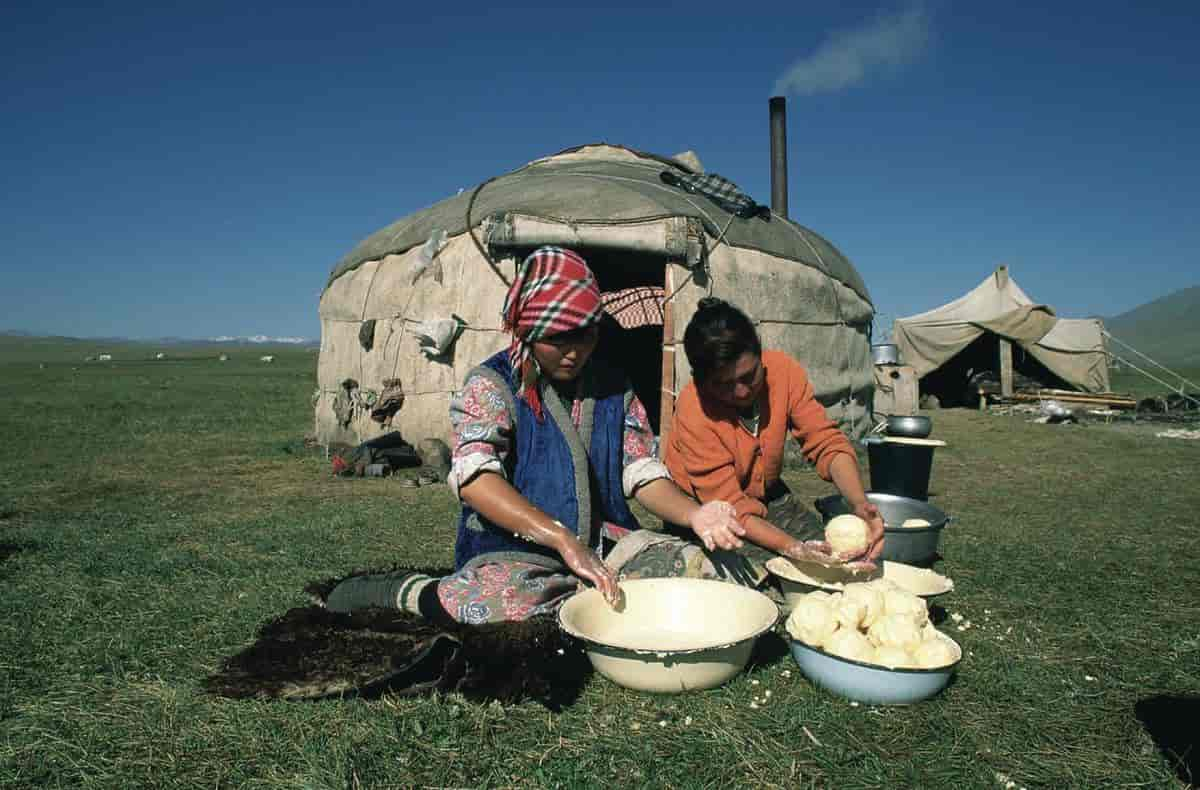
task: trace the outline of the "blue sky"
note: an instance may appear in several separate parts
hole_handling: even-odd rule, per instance
[[[0,11],[0,173],[7,188],[0,190],[0,328],[83,336],[319,335],[317,299],[330,269],[358,240],[393,220],[540,156],[586,142],[607,141],[668,155],[688,148],[762,202],[770,201],[766,99],[777,86],[789,90],[790,214],[834,242],[862,272],[882,317],[927,310],[959,295],[1004,262],[1027,292],[1067,315],[1113,315],[1200,281],[1200,107],[1200,7],[1194,2],[1162,3],[754,3],[607,4],[591,6],[464,3],[343,3],[341,8],[263,3],[35,4]]]

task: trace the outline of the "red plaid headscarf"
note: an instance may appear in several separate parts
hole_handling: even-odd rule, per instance
[[[542,415],[535,362],[531,356],[531,344],[546,336],[590,326],[598,320],[602,312],[600,292],[593,273],[582,258],[574,252],[556,247],[543,246],[532,253],[523,261],[507,294],[503,308],[503,327],[512,333],[509,355],[514,375],[520,379],[520,393],[540,420]]]

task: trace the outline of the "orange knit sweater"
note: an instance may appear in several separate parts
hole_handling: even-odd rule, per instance
[[[802,365],[783,351],[764,350],[762,357],[766,381],[759,402],[759,428],[757,438],[743,427],[734,408],[701,401],[694,382],[689,382],[677,399],[673,426],[665,452],[665,461],[675,482],[702,502],[721,499],[733,505],[741,522],[749,515],[766,516],[767,509],[762,500],[768,487],[779,478],[788,431],[801,443],[802,452],[823,479],[831,480],[830,466],[834,457],[842,453],[855,457],[850,442],[828,417],[822,405],[814,398],[812,386]]]

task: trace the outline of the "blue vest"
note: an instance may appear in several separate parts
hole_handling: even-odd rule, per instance
[[[516,438],[504,463],[509,482],[530,502],[576,534],[589,547],[596,548],[599,543],[599,526],[602,519],[632,530],[641,527],[627,506],[622,487],[624,419],[626,408],[626,385],[624,375],[593,358],[584,371],[584,420],[579,433],[585,432],[587,415],[591,410],[591,432],[581,437],[589,446],[568,439],[554,417],[557,413],[565,422],[565,431],[576,432],[556,401],[557,395],[547,386],[543,398],[543,418],[540,422],[527,403],[519,397],[506,350],[487,358],[471,375],[489,373],[503,381],[512,396]],[[478,556],[498,552],[514,552],[539,555],[561,564],[557,553],[500,528],[464,503],[460,516],[455,551],[456,570]]]

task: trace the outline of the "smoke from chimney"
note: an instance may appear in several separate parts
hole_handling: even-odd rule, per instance
[[[834,92],[854,85],[864,80],[871,71],[883,68],[897,68],[918,59],[927,48],[932,35],[931,20],[923,5],[918,2],[893,15],[881,15],[862,27],[832,34],[810,55],[794,63],[775,83],[771,95],[810,95],[825,92]]]

